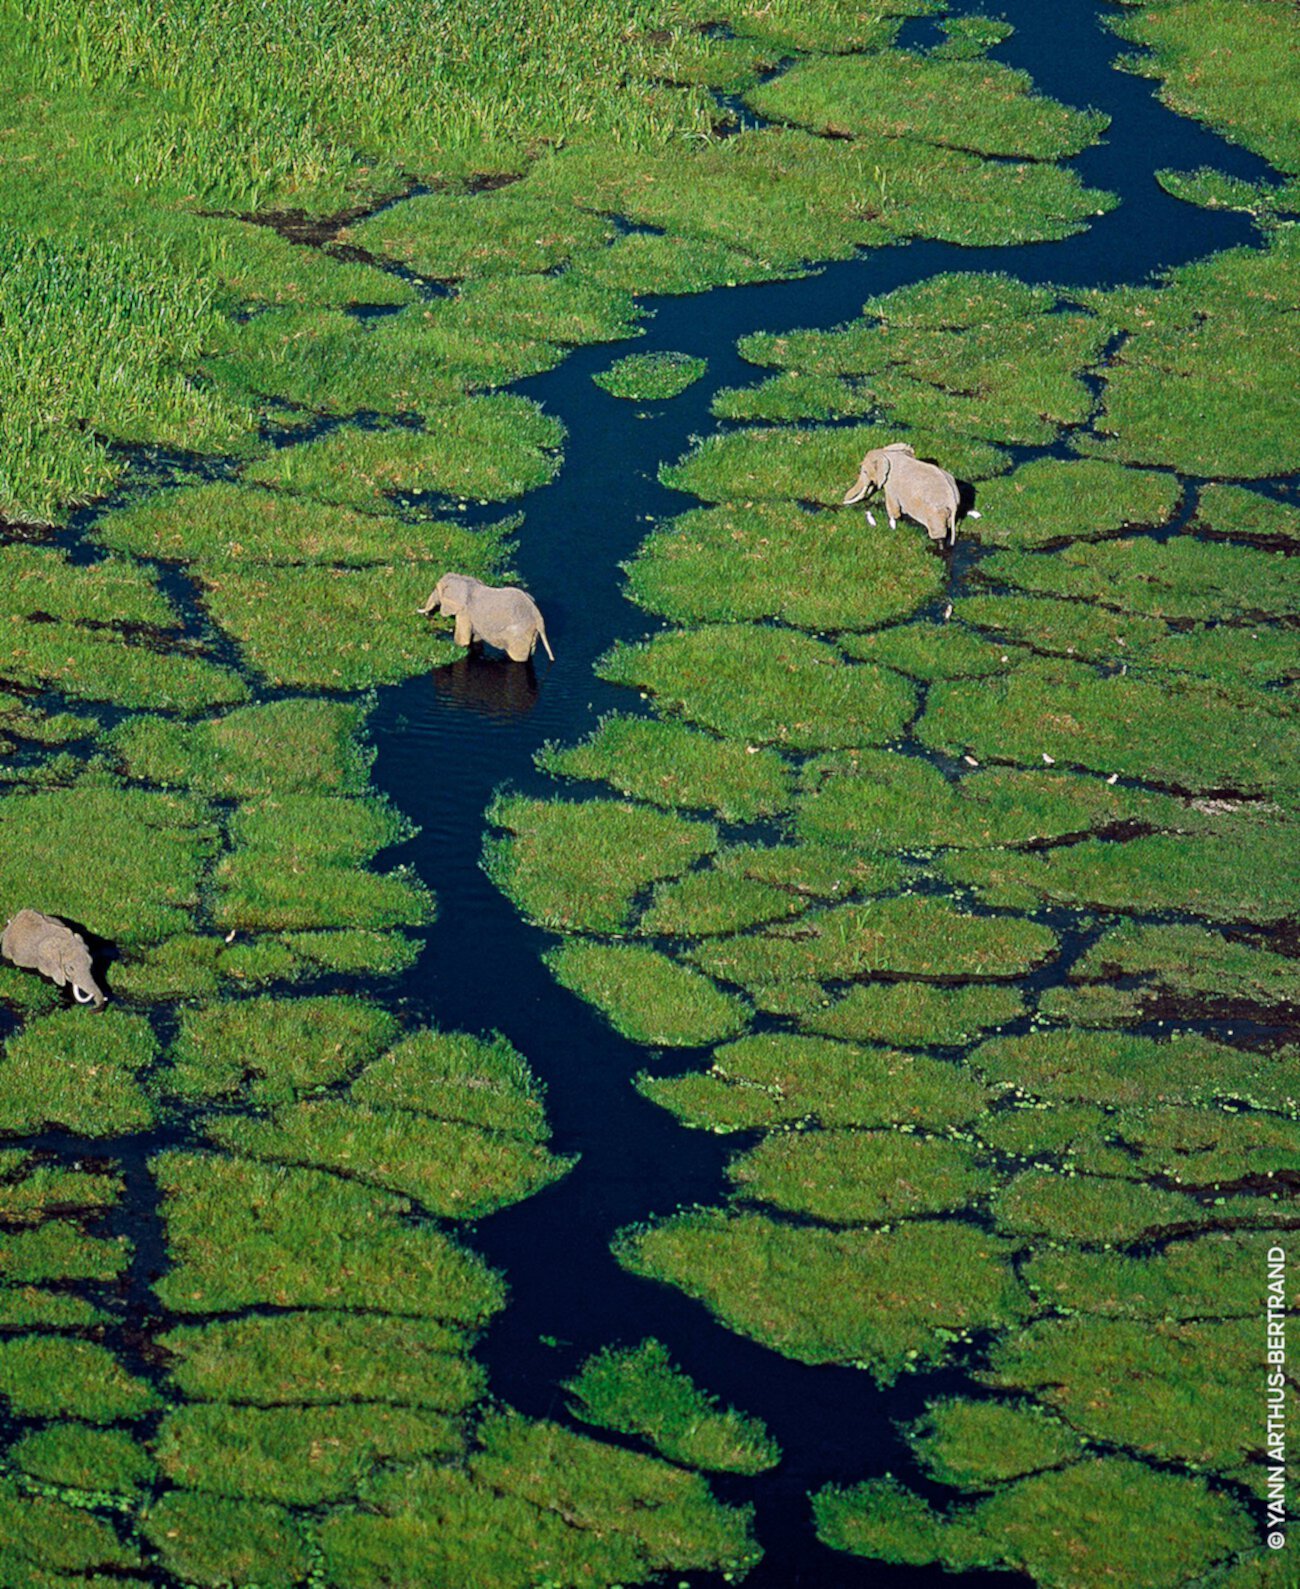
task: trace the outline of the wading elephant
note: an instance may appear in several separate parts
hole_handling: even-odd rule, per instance
[[[101,1007],[107,998],[94,979],[89,948],[83,938],[63,921],[32,909],[23,909],[10,918],[0,936],[0,954],[21,968],[36,970],[62,987],[70,984],[76,1001]]]
[[[923,525],[932,540],[954,543],[960,506],[960,494],[956,480],[948,471],[916,458],[913,448],[904,442],[869,451],[863,459],[857,481],[844,498],[845,505],[858,502],[874,489],[883,488],[890,527],[894,527],[899,516],[905,515]],[[973,512],[969,516],[977,519],[979,514]]]
[[[554,660],[540,612],[530,596],[515,587],[491,587],[472,577],[450,573],[441,578],[419,613],[427,615],[439,610],[455,618],[454,640],[456,644],[469,646],[477,639],[504,650],[513,661],[528,661],[539,638],[550,660]]]

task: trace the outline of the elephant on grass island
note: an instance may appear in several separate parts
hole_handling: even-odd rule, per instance
[[[917,459],[911,445],[896,443],[868,452],[863,459],[857,481],[844,498],[845,504],[859,502],[872,490],[883,487],[890,528],[894,527],[899,516],[903,514],[924,525],[931,540],[954,543],[960,506],[960,493],[955,477],[939,466]],[[868,519],[874,524],[874,519],[868,511]],[[979,514],[973,512],[969,516],[977,519]]]
[[[0,954],[21,968],[37,970],[61,987],[70,984],[77,1002],[93,1004],[97,1009],[103,1005],[106,997],[94,979],[89,948],[83,938],[63,921],[32,909],[22,909],[9,919],[0,938]]]
[[[466,646],[483,641],[505,651],[513,661],[528,661],[539,637],[549,658],[554,661],[541,614],[530,596],[515,587],[491,587],[472,577],[450,573],[440,579],[426,602],[418,611],[425,616],[439,610],[455,618],[454,642]]]

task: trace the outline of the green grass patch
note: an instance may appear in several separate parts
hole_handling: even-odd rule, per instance
[[[804,421],[824,422],[837,419],[869,416],[881,406],[879,396],[871,387],[833,375],[795,371],[781,373],[753,386],[720,389],[711,402],[711,412],[719,419],[777,424]]]
[[[626,797],[649,801],[656,806],[711,810],[731,822],[747,822],[783,809],[790,799],[790,773],[781,755],[769,749],[750,750],[677,723],[612,713],[601,719],[592,736],[576,745],[564,748],[548,742],[535,757],[538,767],[555,776],[608,782]]]
[[[1082,1461],[1065,1469],[1025,1477],[968,1506],[940,1514],[893,1478],[875,1479],[849,1489],[825,1488],[813,1497],[818,1536],[831,1548],[884,1561],[917,1566],[936,1564],[957,1571],[990,1566],[1023,1573],[1039,1583],[1065,1589],[1137,1577],[1152,1589],[1178,1589],[1253,1540],[1253,1527],[1236,1502],[1191,1476],[1155,1470],[1119,1455]]]
[[[952,754],[973,753],[981,759],[1039,765],[1046,754],[1059,763],[1197,790],[1230,788],[1264,794],[1292,781],[1288,768],[1293,730],[1279,713],[1245,705],[1227,692],[1196,681],[1174,679],[1164,683],[1127,674],[1101,677],[1076,663],[1035,659],[994,680],[942,682],[932,688],[917,732],[924,743]]]
[[[638,401],[669,399],[679,395],[703,377],[707,369],[707,360],[679,353],[665,352],[650,354],[635,354],[619,359],[605,371],[596,373],[592,378],[595,383],[613,396]]]
[[[411,1111],[526,1139],[541,1140],[548,1135],[541,1088],[524,1059],[508,1040],[498,1034],[486,1038],[425,1028],[403,1039],[390,1052],[366,1065],[350,1088],[350,1095],[360,1103]]]
[[[233,570],[223,566],[203,568],[204,603],[215,622],[236,640],[248,662],[274,686],[352,691],[395,682],[454,660],[461,652],[442,631],[416,615],[416,608],[438,577],[426,569],[417,571],[404,567]]]
[[[945,1213],[962,1209],[995,1186],[993,1174],[978,1167],[972,1150],[955,1142],[897,1131],[815,1131],[770,1133],[752,1150],[731,1160],[726,1171],[739,1201],[753,1200],[830,1224],[878,1224],[910,1216]]]
[[[434,1317],[477,1327],[504,1304],[504,1287],[498,1275],[448,1236],[426,1224],[412,1225],[405,1217],[411,1207],[406,1200],[317,1170],[265,1165],[206,1154],[171,1152],[158,1155],[151,1164],[161,1192],[171,1266],[155,1288],[163,1305],[179,1313],[227,1312],[264,1303],[280,1306],[375,1309],[385,1313]]]
[[[1046,458],[1034,460],[980,487],[981,521],[963,523],[963,532],[987,545],[1030,548],[1065,539],[1090,539],[1110,535],[1131,526],[1157,526],[1169,520],[1178,505],[1180,488],[1174,475],[1090,459],[1068,460]]]
[[[11,1330],[38,1328],[64,1329],[87,1328],[110,1323],[111,1315],[84,1299],[59,1289],[43,1289],[36,1286],[13,1284],[0,1289],[0,1328]]]
[[[750,927],[797,916],[807,907],[808,899],[788,889],[731,872],[709,869],[656,887],[650,904],[638,922],[638,931],[646,934],[694,937],[733,933]]]
[[[91,1492],[129,1494],[150,1486],[157,1473],[150,1454],[125,1431],[118,1429],[99,1429],[65,1421],[28,1434],[10,1448],[9,1458],[18,1470],[43,1483]]]
[[[593,170],[587,186],[588,200],[603,209],[621,210],[631,221],[738,249],[776,267],[798,267],[808,260],[845,259],[858,247],[921,236],[975,247],[1068,237],[1116,202],[1111,194],[1084,187],[1073,171],[1044,163],[993,160],[912,139],[867,132],[852,141],[820,138],[797,128],[767,127],[736,138],[702,143],[684,159],[677,151]]]
[[[246,1096],[258,1103],[282,1102],[342,1079],[382,1053],[398,1034],[396,1020],[380,1006],[348,995],[287,999],[263,996],[186,1009],[171,1054],[172,1064],[160,1083],[171,1096],[200,1099]]]
[[[163,630],[179,627],[178,613],[155,584],[152,571],[124,558],[111,556],[92,564],[73,564],[57,549],[11,543],[0,547],[0,617],[11,620],[30,619],[35,615],[97,626],[142,626]]]
[[[373,751],[362,745],[361,734],[368,706],[320,700],[289,699],[248,707],[191,726],[149,716],[130,719],[112,732],[107,742],[128,776],[167,786],[180,786],[228,798],[250,798],[269,794],[306,793],[360,793],[367,790]]]
[[[509,838],[490,838],[485,842],[483,864],[490,877],[530,920],[552,929],[617,932],[626,927],[636,895],[655,880],[680,874],[717,846],[717,831],[712,824],[688,820],[669,813],[616,801],[540,801],[502,794],[490,805],[486,819],[511,834]]]
[[[528,1421],[508,1411],[485,1420],[478,1433],[481,1444],[462,1473],[426,1462],[378,1476],[365,1487],[366,1511],[336,1512],[321,1528],[320,1539],[331,1581],[368,1589],[380,1589],[399,1572],[405,1581],[525,1583],[543,1581],[588,1585],[645,1580],[663,1571],[715,1570],[740,1579],[753,1567],[760,1554],[750,1531],[751,1510],[718,1504],[702,1478],[655,1458],[580,1436],[553,1423]]]
[[[1157,834],[1120,843],[1092,840],[1039,854],[968,855],[947,857],[941,867],[952,880],[977,887],[994,903],[1035,903],[1042,898],[1098,906],[1122,912],[1184,911],[1212,920],[1269,923],[1292,917],[1300,871],[1300,849],[1290,828],[1242,824],[1238,831],[1193,838]]]
[[[1300,523],[1293,508],[1246,488],[1220,484],[1210,484],[1202,488],[1196,504],[1197,521],[1215,535],[1293,539],[1300,535]]]
[[[36,688],[56,690],[72,699],[111,702],[128,707],[182,712],[189,715],[246,700],[249,691],[241,678],[229,668],[218,666],[191,649],[158,649],[147,639],[130,638],[111,629],[88,629],[72,623],[19,622],[8,625],[8,646],[0,657],[0,669],[8,681]]]
[[[297,794],[242,808],[231,821],[231,836],[237,848],[223,859],[216,871],[217,893],[212,912],[218,927],[244,929],[381,928],[427,924],[434,917],[434,905],[429,891],[407,867],[379,874],[361,868],[378,850],[409,837],[410,827],[377,801]]]
[[[161,1404],[161,1398],[152,1387],[128,1373],[109,1350],[94,1342],[55,1336],[27,1335],[0,1340],[0,1392],[13,1414],[21,1417],[76,1418],[99,1425],[139,1417]]]
[[[117,1575],[120,1569],[141,1566],[139,1553],[123,1543],[110,1523],[62,1500],[25,1493],[9,1476],[0,1481],[0,1534],[5,1542],[0,1567],[12,1589],[56,1589],[65,1584],[85,1585],[87,1589],[107,1589],[110,1584],[127,1589],[143,1589],[145,1581]],[[107,1568],[113,1577],[65,1578],[61,1572],[84,1573]]]
[[[1067,546],[1051,553],[1000,551],[979,565],[976,576],[982,581],[1165,619],[1230,620],[1282,617],[1300,610],[1300,579],[1291,568],[1292,559],[1275,552],[1184,538],[1161,544],[1140,538]]]
[[[468,398],[459,403],[429,410],[423,429],[337,429],[317,440],[283,450],[246,472],[247,480],[324,501],[361,506],[426,492],[496,501],[510,498],[547,483],[559,469],[563,427],[529,400],[511,394]]]
[[[98,543],[140,556],[209,565],[284,564],[357,568],[396,564],[435,564],[486,573],[499,554],[503,536],[518,526],[513,518],[479,531],[446,520],[422,519],[412,523],[394,517],[305,502],[299,498],[224,481],[157,492],[97,520],[93,532]]]
[[[1046,770],[980,769],[952,779],[921,757],[862,751],[810,760],[800,771],[807,792],[796,809],[796,831],[807,839],[878,851],[1022,845],[1126,824],[1194,832],[1208,825],[1201,814],[1173,797],[1106,784],[1102,779]]]
[[[875,1048],[866,1049],[817,1037],[765,1032],[716,1049],[710,1069],[662,1078],[641,1073],[636,1082],[638,1090],[689,1126],[721,1132],[816,1122],[827,1128],[903,1125],[938,1129],[968,1123],[982,1112],[992,1096],[974,1077],[956,1067],[922,1056]]]
[[[608,246],[581,256],[573,268],[575,273],[615,290],[641,295],[684,295],[703,292],[712,287],[738,285],[802,275],[802,270],[782,262],[776,265],[721,243],[686,235],[636,232],[622,236]]]
[[[1189,1197],[1140,1181],[1030,1171],[1018,1177],[993,1199],[992,1210],[996,1228],[1007,1234],[1094,1244],[1125,1243],[1205,1220],[1210,1213]]]
[[[435,1320],[308,1310],[180,1326],[158,1338],[171,1357],[170,1376],[188,1399],[272,1406],[366,1402],[395,1404],[457,1412],[477,1400],[485,1388],[485,1372],[463,1354],[464,1338],[459,1330]]]
[[[39,1219],[55,1204],[60,1213],[103,1210],[115,1206],[121,1195],[124,1186],[120,1174],[98,1172],[41,1162],[38,1156],[16,1149],[0,1153],[0,1171],[5,1177],[0,1183],[0,1223],[24,1223]]]
[[[0,1234],[0,1274],[8,1285],[77,1281],[111,1282],[119,1279],[129,1263],[131,1254],[130,1244],[125,1237],[110,1239],[88,1236],[78,1222],[66,1219],[48,1219],[35,1227]]]
[[[1032,1258],[1022,1272],[1034,1293],[1065,1313],[1132,1320],[1189,1320],[1255,1316],[1256,1294],[1252,1270],[1265,1236],[1255,1233],[1213,1233],[1168,1244],[1157,1253],[1139,1256],[1061,1250],[1044,1252]]]
[[[838,642],[846,654],[853,658],[890,667],[913,678],[928,681],[947,678],[982,677],[999,673],[1023,659],[1023,653],[1007,642],[993,641],[957,622],[920,622],[902,624],[865,634],[841,634]]]
[[[1300,271],[1300,241],[1286,227],[1272,231],[1267,248],[1226,250],[1169,273],[1159,288],[1097,296],[1098,308],[1128,335],[1106,372],[1102,413],[1094,426],[1102,439],[1087,448],[1099,455],[1142,464],[1159,464],[1211,479],[1260,478],[1293,472],[1300,463],[1300,395],[1296,386],[1300,354],[1289,334],[1289,305],[1295,301]]]
[[[1006,1249],[999,1239],[956,1222],[910,1221],[890,1231],[794,1227],[759,1215],[703,1210],[619,1234],[614,1251],[619,1262],[634,1273],[674,1285],[701,1302],[727,1327],[808,1364],[849,1363],[866,1369],[881,1384],[893,1383],[901,1373],[942,1363],[966,1331],[1015,1325],[1026,1313],[1027,1299],[1006,1262]]]
[[[142,1529],[158,1553],[162,1566],[184,1580],[207,1585],[232,1584],[244,1589],[296,1589],[312,1569],[312,1559],[297,1519],[290,1511],[277,1506],[171,1489],[148,1507],[142,1519]]]
[[[348,229],[348,240],[401,262],[423,276],[443,279],[551,272],[577,255],[612,240],[617,230],[607,217],[582,211],[547,189],[545,164],[531,178],[494,190],[476,193],[447,191],[416,196]]]
[[[781,1451],[760,1420],[719,1404],[674,1363],[665,1345],[650,1337],[636,1347],[619,1350],[609,1348],[588,1358],[565,1387],[572,1399],[569,1410],[585,1422],[641,1438],[666,1458],[687,1467],[752,1475],[776,1466]]]
[[[1260,1175],[1289,1177],[1300,1172],[1300,1123],[1251,1112],[1174,1108],[1159,1108],[1149,1111],[1121,1113],[1114,1122],[1114,1137],[1132,1158],[1132,1168],[1145,1175],[1158,1176],[1174,1183],[1202,1187]]]
[[[692,951],[690,957],[712,976],[743,985],[788,981],[823,981],[894,973],[931,978],[1008,977],[1019,975],[1052,956],[1056,936],[1046,927],[1015,916],[969,915],[941,897],[913,895],[839,905],[804,917],[789,926],[706,944]]]
[[[626,945],[616,947],[574,942],[551,951],[543,958],[559,983],[595,1006],[618,1031],[634,1042],[666,1046],[698,1046],[734,1035],[747,1024],[748,1008],[740,998],[719,991],[706,977],[646,947]]]
[[[898,437],[881,431],[886,426],[906,426],[921,457],[937,456],[960,477],[997,474],[1000,455],[986,443],[1049,444],[1061,426],[1084,424],[1095,403],[1083,373],[1100,359],[1109,335],[1105,321],[1058,302],[1050,289],[1032,288],[1004,276],[953,273],[867,301],[862,318],[834,330],[752,334],[740,341],[741,354],[752,362],[787,372],[747,392],[725,394],[722,407],[733,417],[784,409],[812,418],[820,406],[839,419],[874,409],[881,427],[861,451]],[[877,168],[876,187],[888,182],[888,168]]]
[[[1008,466],[1005,455],[988,443],[971,438],[919,433],[903,438],[878,426],[802,428],[764,428],[730,431],[709,437],[677,464],[660,468],[662,484],[710,502],[739,504],[785,498],[839,508],[865,452],[888,442],[906,438],[923,458],[942,452],[946,466],[959,478],[983,479]]]
[[[1121,1444],[1161,1459],[1220,1469],[1248,1460],[1259,1448],[1249,1429],[1250,1371],[1248,1320],[1174,1322],[1080,1317],[1040,1322],[994,1346],[987,1380],[1003,1388],[1027,1388],[1091,1439]]]
[[[1151,1000],[1179,999],[1190,1003],[1219,1000],[1241,1000],[1260,1005],[1300,1004],[1300,963],[1295,958],[1274,953],[1200,927],[1124,922],[1111,929],[1076,963],[1071,977],[1085,982],[1135,976],[1144,978],[1143,996]]]
[[[989,985],[944,988],[917,982],[863,983],[849,989],[843,996],[801,1017],[799,1024],[807,1030],[851,1041],[901,1044],[908,1047],[955,1046],[969,1042],[982,1031],[1022,1018],[1026,1008],[1018,989]]]
[[[950,1398],[930,1403],[923,1418],[909,1430],[909,1444],[932,1477],[939,1482],[961,1488],[982,1489],[1041,1470],[1060,1467],[1080,1458],[1085,1444],[1079,1436],[1032,1404]]]
[[[27,1135],[46,1126],[59,1125],[78,1134],[95,1137],[116,1136],[147,1128],[154,1121],[155,1109],[140,1085],[137,1074],[155,1061],[159,1047],[146,1018],[109,1007],[90,1017],[81,1009],[60,1010],[29,1023],[5,1044],[5,1057],[0,1066],[0,1131]]]
[[[823,134],[871,134],[912,139],[986,155],[1041,160],[1067,159],[1099,140],[1110,119],[1098,111],[1077,111],[1033,92],[1030,75],[987,60],[957,60],[886,49],[868,55],[824,58],[797,63],[773,82],[749,92],[748,101],[760,114],[775,120],[798,123]]]
[[[530,1197],[568,1172],[574,1160],[551,1155],[540,1143],[405,1111],[381,1108],[324,1098],[279,1110],[270,1118],[216,1117],[205,1123],[208,1136],[236,1152],[273,1163],[305,1165],[336,1171],[408,1196],[433,1213],[449,1218],[476,1219]]]
[[[944,566],[909,527],[864,529],[860,515],[849,510],[809,513],[792,504],[760,503],[691,510],[649,536],[628,568],[631,593],[640,605],[680,622],[777,618],[801,628],[820,630],[858,629],[907,616],[943,592]]]
[[[858,892],[879,893],[898,887],[903,874],[901,865],[891,857],[855,855],[840,848],[819,844],[795,843],[772,845],[753,844],[731,846],[719,852],[715,865],[720,872],[771,884],[811,898],[833,899]]]
[[[0,386],[5,394],[0,441],[0,513],[17,520],[56,522],[68,503],[85,502],[106,492],[126,466],[108,450],[107,440],[139,441],[195,451],[224,451],[244,444],[253,418],[219,393],[198,389],[184,375],[219,322],[209,273],[155,267],[154,245],[123,231],[114,236],[62,238],[22,235],[11,217],[0,238],[4,267],[0,314],[8,330]]]
[[[1177,112],[1207,122],[1229,140],[1251,149],[1285,172],[1300,172],[1300,140],[1288,111],[1293,80],[1287,67],[1298,42],[1295,18],[1261,0],[1230,7],[1212,0],[1186,0],[1173,7],[1143,5],[1106,18],[1109,26],[1124,40],[1144,47],[1141,57],[1125,57],[1125,66],[1161,81],[1160,98]],[[1208,81],[1202,65],[1208,53],[1225,64]]]
[[[1181,1034],[1162,1040],[1130,1034],[1072,1029],[990,1039],[969,1057],[973,1068],[994,1084],[1052,1102],[1098,1103],[1121,1107],[1160,1104],[1201,1105],[1218,1102],[1243,1104],[1293,1114],[1300,1108],[1300,1090],[1283,1055],[1269,1055],[1233,1048],[1197,1035]]]
[[[897,675],[865,665],[847,667],[833,646],[794,631],[738,624],[664,633],[642,644],[620,644],[597,663],[597,674],[611,682],[634,686],[653,695],[660,708],[727,736],[794,749],[811,749],[884,742],[900,734],[914,710],[913,688]]]
[[[436,1412],[358,1403],[346,1406],[259,1408],[200,1403],[171,1411],[160,1426],[156,1448],[159,1465],[167,1476],[185,1488],[207,1490],[233,1497],[309,1506],[352,1497],[374,1464],[456,1454],[462,1447],[462,1437],[455,1423]]]

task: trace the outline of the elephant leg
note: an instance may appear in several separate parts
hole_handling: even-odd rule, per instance
[[[456,645],[468,646],[472,643],[473,637],[472,624],[467,614],[461,613],[456,615],[453,640]]]
[[[505,648],[510,659],[516,662],[527,662],[531,656],[535,645],[535,635],[527,636],[522,636],[517,633],[512,633],[507,640]]]
[[[900,502],[891,485],[887,483],[884,491],[886,510],[889,524],[891,529],[895,528],[899,517],[903,510]]]

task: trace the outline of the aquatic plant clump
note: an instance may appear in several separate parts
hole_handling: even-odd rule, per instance
[[[666,353],[629,355],[617,361],[606,370],[592,376],[593,381],[612,396],[638,401],[670,399],[679,395],[701,379],[707,371],[707,361],[684,354]]]
[[[621,794],[660,806],[713,810],[729,821],[750,821],[783,809],[790,797],[790,773],[784,760],[773,749],[752,750],[673,722],[617,714],[604,718],[589,739],[568,748],[545,744],[535,759],[542,770],[561,777],[596,780],[613,785]]]
[[[575,1377],[566,1383],[573,1413],[585,1422],[640,1437],[666,1458],[692,1468],[752,1475],[777,1465],[781,1452],[760,1421],[729,1407],[723,1408],[676,1365],[662,1343],[652,1338],[625,1350],[608,1349],[587,1359]]]
[[[544,959],[559,983],[597,1007],[617,1030],[633,1041],[668,1046],[698,1046],[737,1034],[748,1022],[748,1007],[741,999],[718,989],[708,978],[654,950],[637,946],[606,946],[588,943],[571,943],[549,952]]]
[[[512,836],[486,842],[483,867],[529,918],[545,926],[567,930],[618,932],[626,925],[635,895],[657,879],[679,875],[717,846],[717,831],[711,824],[687,820],[669,813],[615,801],[546,802],[506,796],[497,799],[487,813],[489,821],[508,830]]]
[[[679,622],[778,619],[803,629],[853,630],[909,616],[943,589],[943,566],[909,528],[864,530],[858,513],[847,510],[809,513],[792,504],[755,503],[689,511],[650,535],[628,567],[631,594],[643,607]]]
[[[1010,1251],[1001,1240],[967,1225],[919,1220],[881,1231],[788,1225],[757,1214],[703,1210],[621,1233],[614,1249],[619,1262],[635,1273],[672,1284],[703,1303],[729,1327],[805,1364],[850,1363],[867,1369],[880,1384],[892,1384],[902,1373],[944,1362],[967,1330],[1008,1327],[1025,1316],[1029,1302],[1006,1261]]]
[[[965,1070],[924,1056],[878,1048],[863,1048],[822,1038],[784,1033],[761,1033],[715,1049],[710,1069],[673,1076],[639,1075],[637,1089],[689,1125],[720,1132],[818,1122],[824,1127],[928,1127],[936,1131],[970,1122],[986,1108],[993,1094]]]
[[[794,631],[735,624],[669,632],[640,645],[620,644],[596,665],[599,674],[611,682],[637,686],[653,695],[662,708],[724,735],[790,749],[818,749],[843,745],[884,743],[900,733],[914,710],[913,690],[901,677],[866,665],[846,667],[834,647]]]

